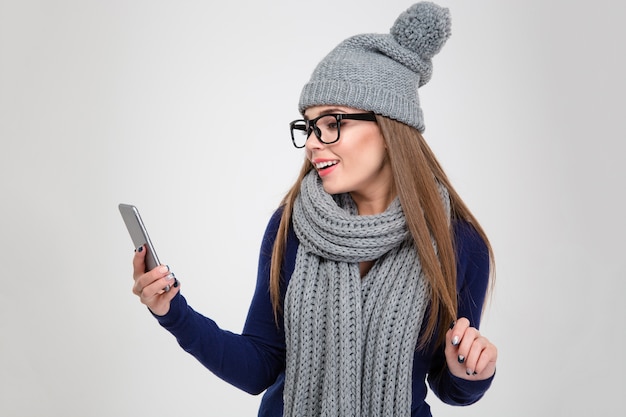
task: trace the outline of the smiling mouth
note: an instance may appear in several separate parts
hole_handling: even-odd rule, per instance
[[[335,165],[338,164],[338,161],[334,160],[336,161],[327,161],[321,162],[314,164],[315,168],[318,170],[323,170]]]

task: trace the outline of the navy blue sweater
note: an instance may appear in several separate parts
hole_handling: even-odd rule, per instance
[[[285,357],[285,336],[281,321],[277,327],[269,295],[269,275],[271,254],[280,219],[280,209],[271,218],[265,232],[260,251],[256,288],[242,333],[236,334],[222,329],[212,320],[193,310],[179,292],[172,301],[169,312],[164,316],[156,317],[160,324],[174,335],[182,348],[192,355],[213,373],[227,382],[251,394],[259,394],[265,391],[259,410],[259,416],[278,417],[283,415],[283,396]],[[489,387],[492,379],[481,381],[467,381],[451,375],[446,366],[442,347],[436,348],[434,342],[426,349],[416,350],[413,364],[412,407],[412,417],[430,417],[430,409],[425,400],[427,392],[426,381],[437,396],[446,403],[456,405],[469,405],[480,399]],[[457,262],[458,315],[469,319],[472,325],[478,328],[489,275],[489,258],[486,246],[475,230],[465,222],[458,221],[454,223]],[[298,241],[292,228],[289,233],[285,258],[282,268],[285,281],[281,288],[283,299],[294,268]]]

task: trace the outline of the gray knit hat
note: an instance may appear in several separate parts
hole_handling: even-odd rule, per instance
[[[309,82],[304,86],[299,103],[299,110],[302,114],[308,107],[318,105],[342,105],[373,112],[399,121],[424,131],[423,115],[419,103],[418,88],[430,80],[432,73],[432,57],[438,53],[451,34],[451,23],[448,9],[429,2],[420,2],[413,5],[400,15],[392,26],[389,34],[362,34],[351,37],[342,42],[321,61],[314,71]]]

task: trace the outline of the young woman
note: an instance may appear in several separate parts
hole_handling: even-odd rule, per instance
[[[362,34],[343,41],[320,63],[302,92],[299,107],[304,118],[290,123],[293,145],[305,149],[306,158],[297,180],[269,221],[261,247],[256,289],[242,334],[232,334],[189,307],[180,292],[180,284],[165,265],[146,272],[143,247],[135,251],[133,292],[148,306],[161,325],[175,335],[180,345],[220,378],[254,395],[265,391],[259,412],[260,416],[431,416],[426,401],[426,382],[443,402],[466,406],[481,398],[493,380],[498,349],[477,331],[493,265],[492,251],[484,231],[454,189],[421,134],[424,127],[417,91],[431,77],[432,59],[450,35],[449,11],[430,2],[416,3],[399,16],[388,35]]]

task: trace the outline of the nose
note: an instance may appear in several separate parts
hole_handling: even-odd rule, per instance
[[[311,151],[320,149],[326,146],[326,144],[322,143],[319,139],[315,133],[315,132],[311,131],[310,135],[305,143],[305,147],[307,151],[311,152]]]

